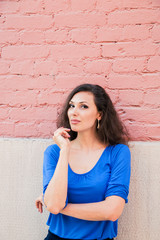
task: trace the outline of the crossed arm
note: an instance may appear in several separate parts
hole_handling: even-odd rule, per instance
[[[123,198],[116,196],[109,196],[111,197],[107,197],[104,201],[92,203],[82,204],[72,204],[68,203],[66,207],[62,210],[59,212],[65,215],[71,216],[77,218],[85,220],[94,221],[102,221],[106,220],[115,221],[119,218],[122,213],[125,204],[125,200]]]
[[[123,198],[116,196],[109,196],[111,197],[107,197],[104,201],[94,203],[80,204],[74,204],[68,203],[66,207],[59,212],[65,215],[70,216],[81,219],[91,221],[102,221],[107,220],[114,221],[118,219],[122,213],[125,204],[125,200]],[[41,214],[43,211],[42,194],[36,201],[36,206]]]

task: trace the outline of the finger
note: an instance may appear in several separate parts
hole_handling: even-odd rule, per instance
[[[43,211],[43,207],[41,203],[39,205],[39,212],[42,213]]]
[[[72,130],[68,128],[60,127],[62,128],[58,128],[54,133],[54,135],[61,132],[66,131],[68,132]]]
[[[72,130],[68,128],[63,128],[64,130],[69,132],[70,131]]]
[[[38,201],[37,205],[38,211],[39,209],[39,203]]]
[[[61,127],[56,130],[63,129],[71,131],[70,130],[72,129],[64,127]]]
[[[38,209],[38,201],[36,199],[35,204]]]
[[[71,130],[68,131],[64,129],[63,129],[56,131],[54,134],[53,139],[54,137],[58,137],[60,135],[65,137],[69,137],[71,136],[67,133]]]
[[[66,137],[67,138],[71,137],[70,136],[65,130],[62,134],[62,136]]]
[[[40,213],[40,204],[38,204],[38,210]]]

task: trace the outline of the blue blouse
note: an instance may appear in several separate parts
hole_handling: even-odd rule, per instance
[[[114,195],[122,197],[127,203],[128,201],[127,197],[129,192],[130,172],[130,150],[126,145],[122,144],[115,145],[111,145],[107,146],[100,157],[98,161],[92,169],[86,173],[80,174],[73,172],[69,164],[68,173],[68,190],[66,202],[70,203],[90,203],[103,201],[106,197]],[[51,232],[63,238],[72,239],[96,239],[101,240],[107,238],[113,238],[117,236],[118,221],[91,221],[83,220],[76,218],[64,215],[60,213],[56,215],[50,213],[47,223]],[[48,146],[44,153],[43,172],[43,195],[54,173],[59,158],[60,148],[56,144]]]

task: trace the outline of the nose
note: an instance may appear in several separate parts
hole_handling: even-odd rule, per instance
[[[76,106],[72,109],[72,114],[75,115],[79,114],[78,113],[78,110]]]

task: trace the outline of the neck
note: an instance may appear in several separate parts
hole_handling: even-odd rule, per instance
[[[87,130],[89,131],[78,132],[77,139],[76,137],[74,144],[75,142],[75,147],[78,148],[85,150],[87,150],[99,148],[103,146],[104,146],[104,144],[100,142],[96,135],[96,132],[95,131]]]

